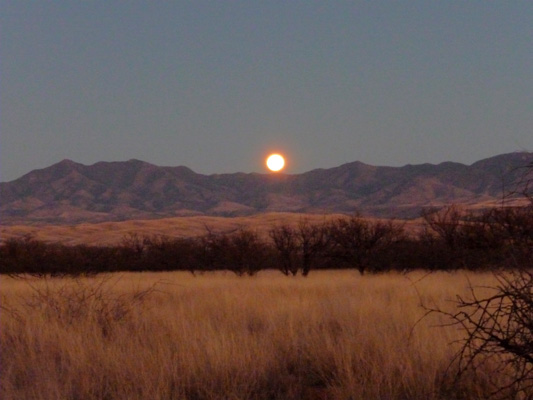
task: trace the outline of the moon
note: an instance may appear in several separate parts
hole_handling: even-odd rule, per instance
[[[280,171],[284,168],[285,164],[285,162],[284,157],[279,154],[272,154],[267,157],[266,164],[269,170],[276,172]]]

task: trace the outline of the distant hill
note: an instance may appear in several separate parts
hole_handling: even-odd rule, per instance
[[[524,166],[533,162],[533,153],[521,152],[501,155],[479,161],[469,166],[451,162],[393,167],[372,166],[359,162],[348,163],[331,169],[318,169],[296,175],[245,173],[201,175],[185,167],[161,167],[138,160],[122,162],[101,162],[87,166],[66,159],[47,168],[33,171],[13,181],[0,183],[0,219],[3,225],[48,223],[53,224],[73,224],[83,222],[98,222],[200,215],[219,216],[238,216],[269,212],[334,213],[351,213],[357,210],[368,216],[409,218],[418,216],[423,207],[459,203],[469,207],[497,204],[504,193],[513,189],[524,173]]]

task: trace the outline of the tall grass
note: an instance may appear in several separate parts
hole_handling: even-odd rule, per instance
[[[450,300],[467,292],[468,282],[464,274],[435,273],[419,280],[423,274],[362,276],[350,271],[314,272],[310,277],[289,279],[273,272],[264,272],[253,278],[214,273],[194,278],[185,273],[131,273],[104,277],[46,280],[1,278],[0,291],[2,298],[0,345],[0,398],[7,399],[407,399],[474,399],[483,397],[484,377],[453,382],[453,366],[448,368],[457,347],[450,343],[461,338],[462,332],[453,327],[441,327],[445,321],[432,316],[417,322],[424,313],[419,301],[451,308]],[[475,284],[488,284],[491,275],[471,274],[468,278]]]

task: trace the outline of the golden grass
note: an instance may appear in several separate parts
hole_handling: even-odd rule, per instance
[[[468,290],[465,274],[434,273],[413,285],[423,274],[362,276],[350,271],[314,272],[307,278],[289,278],[268,270],[255,277],[236,277],[229,274],[215,273],[194,277],[185,273],[133,273],[81,279],[16,280],[2,276],[0,290],[2,298],[0,345],[0,399],[201,399],[428,399],[481,398],[480,383],[467,382],[454,387],[446,370],[457,347],[449,344],[463,334],[452,327],[438,327],[443,320],[436,316],[417,322],[424,312],[419,303],[451,307],[447,301]],[[489,274],[468,275],[474,284],[487,284],[493,280]],[[134,296],[157,283],[157,290],[140,300]]]
[[[150,220],[133,220],[118,222],[90,223],[84,223],[76,225],[41,225],[37,226],[25,225],[4,226],[0,227],[0,239],[5,240],[12,238],[20,238],[31,234],[35,239],[50,242],[57,242],[69,245],[83,244],[96,245],[112,245],[119,244],[127,234],[135,233],[141,235],[162,235],[178,237],[193,237],[207,233],[206,227],[217,232],[228,232],[241,228],[247,228],[266,236],[269,230],[276,225],[287,224],[297,225],[301,220],[307,220],[311,223],[319,223],[340,217],[342,214],[329,214],[325,215],[313,214],[281,213],[266,213],[243,217],[214,217],[202,216],[167,218]],[[421,221],[408,221],[408,229],[416,229]]]

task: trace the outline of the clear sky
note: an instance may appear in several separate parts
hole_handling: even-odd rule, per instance
[[[455,161],[468,164],[497,154],[521,150],[533,150],[533,1],[199,1],[0,1],[0,181],[12,180],[34,169],[46,167],[65,158],[86,164],[135,158],[166,166],[185,165],[200,173],[264,172],[263,158],[270,151],[280,151],[288,157],[287,173],[298,173],[317,168],[327,168],[358,160],[373,165],[398,165]]]

